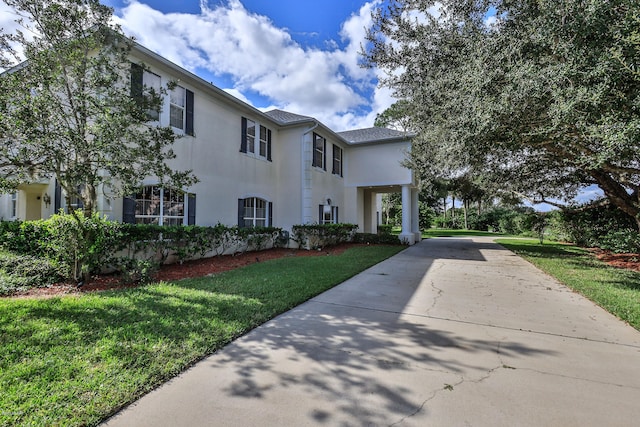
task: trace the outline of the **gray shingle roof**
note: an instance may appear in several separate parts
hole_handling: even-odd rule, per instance
[[[312,117],[300,115],[277,109],[276,109],[265,112],[266,115],[272,118],[272,119],[285,125],[300,122],[313,121],[314,119]]]
[[[379,142],[391,140],[409,139],[412,135],[407,133],[391,129],[378,127],[367,128],[347,131],[336,133],[350,143],[355,144],[374,142]]]

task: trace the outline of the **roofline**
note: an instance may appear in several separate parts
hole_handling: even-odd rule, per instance
[[[225,101],[242,109],[251,114],[259,116],[278,126],[283,125],[255,107],[241,100],[195,74],[178,65],[164,57],[154,52],[135,41],[131,40],[132,44],[132,50],[142,54],[160,63],[170,69],[186,76],[204,89],[214,93],[218,97]]]

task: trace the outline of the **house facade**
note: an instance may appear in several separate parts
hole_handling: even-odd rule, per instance
[[[411,147],[411,140],[404,133],[389,129],[373,128],[336,133],[314,118],[277,110],[262,112],[143,47],[136,44],[131,54],[132,67],[131,72],[132,91],[143,91],[145,87],[166,87],[169,82],[178,84],[167,92],[161,112],[151,112],[152,119],[163,125],[171,125],[174,131],[182,136],[174,145],[175,158],[171,166],[181,170],[192,169],[199,182],[188,188],[179,189],[161,188],[154,177],[141,177],[142,190],[129,197],[118,197],[106,188],[99,188],[97,205],[98,211],[113,220],[134,223],[213,225],[272,226],[290,230],[293,225],[315,223],[357,223],[361,232],[376,233],[379,220],[379,194],[393,192],[402,192],[403,218],[400,239],[412,244],[420,240],[418,221],[418,194],[413,172],[402,165]],[[0,218],[4,220],[32,220],[49,217],[65,206],[65,197],[53,179],[22,184],[15,193],[0,196]],[[148,69],[136,66],[142,62]]]

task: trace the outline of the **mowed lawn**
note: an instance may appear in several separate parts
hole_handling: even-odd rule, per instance
[[[361,271],[403,250],[402,246],[372,246],[352,247],[342,254],[316,257],[289,257],[253,264],[243,268],[209,277],[146,285],[139,288],[45,299],[0,299],[0,425],[94,425],[202,358],[275,316],[338,284]]]
[[[640,331],[640,272],[612,267],[597,259],[585,249],[561,243],[545,243],[541,246],[537,240],[511,239],[499,239],[495,241],[513,251],[570,288],[580,293],[605,309]]]

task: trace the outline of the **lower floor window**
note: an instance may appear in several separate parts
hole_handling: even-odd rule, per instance
[[[135,213],[136,223],[145,224],[170,225],[181,225],[185,223],[185,200],[186,194],[178,190],[156,186],[146,186],[135,196]]]
[[[238,226],[242,228],[249,227],[265,227],[272,226],[272,203],[260,198],[254,197],[247,198],[238,200]]]
[[[257,198],[248,198],[244,200],[244,227],[263,227],[267,226],[267,203],[265,200]]]
[[[16,218],[17,216],[17,208],[18,198],[18,194],[19,193],[15,192],[11,194],[11,218]]]
[[[338,223],[338,207],[329,205],[320,205],[319,210],[319,224],[327,224]]]

